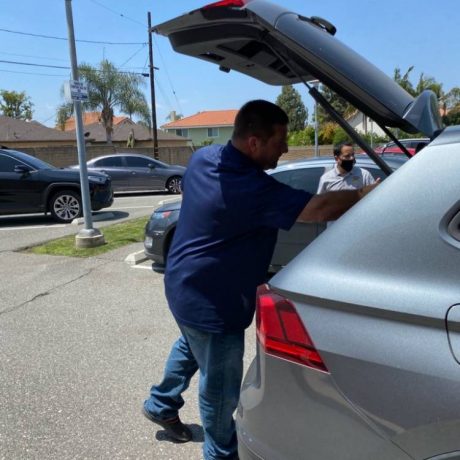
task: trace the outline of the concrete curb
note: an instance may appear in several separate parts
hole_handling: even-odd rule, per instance
[[[102,212],[104,213],[97,214],[92,216],[92,220],[95,221],[99,221],[107,219],[111,219],[115,217],[114,213],[110,212]],[[84,219],[82,216],[81,218],[77,218],[73,220],[72,220],[71,224],[74,225],[79,225],[84,224]]]
[[[127,264],[132,265],[136,265],[141,263],[148,259],[143,250],[129,254],[124,260]]]

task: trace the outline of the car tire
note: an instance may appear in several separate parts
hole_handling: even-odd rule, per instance
[[[174,194],[180,194],[182,191],[181,187],[182,177],[180,176],[174,176],[170,178],[169,178],[166,184],[166,187],[169,193]]]
[[[49,203],[49,210],[54,220],[61,223],[69,223],[76,218],[80,217],[82,214],[82,201],[79,193],[71,190],[61,190],[52,196]]]

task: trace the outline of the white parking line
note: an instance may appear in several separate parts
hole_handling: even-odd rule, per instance
[[[144,269],[152,271],[152,268],[150,264],[150,266],[138,265],[132,265],[131,268],[142,269]]]
[[[36,229],[55,228],[67,227],[67,224],[57,224],[56,225],[52,225],[32,226],[12,227],[4,228],[0,228],[0,231],[6,231],[21,230]]]
[[[155,206],[153,203],[152,205],[140,206],[133,206],[115,207],[110,207],[110,210],[114,210],[129,209],[136,209],[149,208],[153,209]]]

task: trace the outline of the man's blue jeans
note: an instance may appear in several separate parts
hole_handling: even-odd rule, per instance
[[[210,333],[179,325],[182,335],[173,346],[167,361],[163,381],[158,385],[151,387],[151,396],[144,404],[145,409],[158,418],[165,420],[176,417],[184,402],[181,395],[188,387],[192,377],[199,368],[200,371],[199,394],[200,413],[205,439],[203,450],[205,460],[212,460],[232,458],[237,455],[237,442],[233,413],[236,409],[239,397],[242,377],[244,346],[244,331],[230,334],[220,333]]]

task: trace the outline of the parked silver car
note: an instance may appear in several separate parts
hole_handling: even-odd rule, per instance
[[[310,93],[378,164],[373,151],[307,81],[319,79],[386,130],[389,126],[411,133],[420,132],[432,141],[335,223],[259,290],[257,313],[257,354],[244,380],[237,416],[239,459],[292,460],[448,460],[460,460],[460,240],[460,125],[443,129],[434,92],[425,91],[415,99],[390,78],[335,38],[336,27],[321,18],[300,15],[262,0],[226,0],[156,26],[159,33],[168,36],[175,50],[217,64],[224,71],[236,70],[271,84],[283,85],[304,82]]]
[[[123,153],[112,155],[108,155],[97,157],[88,161],[87,166],[89,172],[103,172],[110,176],[112,180],[112,185],[114,192],[166,190],[170,193],[177,194],[181,192],[181,181],[186,169],[185,167],[178,165],[170,165],[147,156],[138,154]],[[71,166],[78,169],[78,166]]]
[[[145,254],[159,266],[165,264],[180,213],[181,200],[169,200],[155,209],[145,227],[144,248]],[[334,157],[320,157],[286,162],[267,172],[279,181],[297,189],[301,189],[315,194],[318,188],[319,181],[322,174],[334,166],[335,162]],[[277,272],[314,240],[326,227],[326,223],[314,222],[298,222],[288,231],[280,230],[270,266],[270,272]],[[386,176],[377,165],[365,155],[356,155],[357,165],[369,171],[374,177],[383,180]],[[384,155],[380,157],[394,170],[399,167],[407,161],[407,157],[400,155]]]

